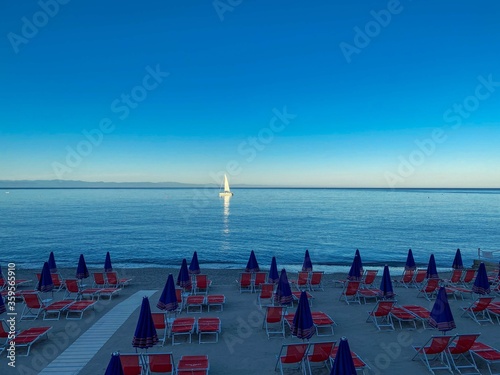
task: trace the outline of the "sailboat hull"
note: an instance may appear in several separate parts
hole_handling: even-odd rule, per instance
[[[219,195],[219,197],[226,197],[233,196],[233,193],[231,192],[220,192]]]

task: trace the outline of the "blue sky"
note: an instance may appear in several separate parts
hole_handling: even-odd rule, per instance
[[[499,117],[500,91],[500,33],[498,19],[500,4],[492,0],[477,5],[467,1],[359,1],[354,3],[317,1],[240,1],[178,2],[145,0],[141,2],[42,0],[38,2],[14,2],[0,15],[1,43],[0,179],[78,179],[90,181],[171,181],[197,183],[214,183],[222,170],[229,174],[232,183],[302,186],[361,187],[500,187]]]

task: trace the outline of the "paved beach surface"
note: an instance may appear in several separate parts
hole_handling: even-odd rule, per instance
[[[37,320],[17,322],[17,330],[40,326],[52,326],[48,340],[42,340],[34,344],[28,357],[16,356],[15,368],[9,367],[5,352],[0,357],[0,374],[104,374],[112,352],[131,353],[136,352],[131,344],[139,314],[141,298],[149,295],[152,312],[157,311],[156,304],[170,272],[176,280],[178,270],[154,268],[118,270],[120,276],[133,278],[132,283],[110,300],[100,300],[93,311],[87,311],[82,320],[68,320],[64,317],[56,321],[44,321],[40,316]],[[225,294],[226,300],[223,311],[207,311],[205,306],[202,314],[182,312],[181,316],[204,317],[218,316],[222,322],[222,332],[217,343],[199,344],[197,335],[193,335],[193,343],[188,343],[181,337],[182,344],[172,346],[168,337],[165,346],[152,347],[149,352],[172,352],[176,363],[182,355],[209,355],[210,374],[274,374],[276,359],[282,344],[302,342],[292,337],[286,327],[286,338],[268,338],[262,326],[265,310],[258,307],[256,293],[240,293],[236,281],[241,271],[201,269],[213,282],[209,294]],[[417,330],[401,330],[396,322],[394,331],[379,332],[374,324],[366,322],[367,312],[372,310],[376,303],[348,305],[338,299],[342,290],[333,281],[346,275],[325,274],[323,279],[324,291],[310,292],[313,296],[312,311],[322,311],[330,315],[337,324],[333,336],[312,337],[311,342],[334,340],[338,341],[343,336],[347,337],[351,348],[371,367],[370,374],[400,374],[413,375],[429,373],[421,361],[410,361],[415,353],[411,346],[425,343],[433,335],[441,335],[439,331],[421,328],[420,323]],[[480,325],[461,315],[460,307],[472,303],[469,296],[465,301],[450,299],[450,303],[457,327],[450,334],[481,333],[479,340],[500,349],[500,327],[497,323]],[[433,303],[417,296],[417,289],[395,288],[398,304],[417,304],[432,310]],[[30,270],[18,270],[18,278],[35,278],[34,272]],[[60,274],[69,278],[74,276],[75,269],[63,269]],[[314,374],[329,374],[328,369],[314,369]],[[54,300],[63,299],[64,291],[54,293]],[[486,366],[478,359],[478,364],[482,373],[487,373]],[[18,303],[17,309],[19,316],[24,304]],[[290,273],[289,280],[296,279],[296,273]],[[380,286],[380,276],[373,285]],[[90,277],[86,284],[93,284]],[[392,275],[393,280],[401,275]],[[20,354],[25,353],[24,349],[20,348]],[[441,274],[442,279],[450,275]],[[295,306],[288,311],[295,312]],[[51,297],[49,292],[44,297]],[[1,316],[6,319],[6,313]]]

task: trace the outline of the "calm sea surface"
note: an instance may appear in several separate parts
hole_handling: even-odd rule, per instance
[[[183,257],[190,261],[193,251],[197,249],[201,268],[244,268],[251,249],[255,250],[261,268],[268,268],[273,255],[277,257],[279,267],[297,268],[302,263],[305,250],[309,249],[313,263],[318,269],[333,270],[350,264],[356,248],[360,250],[364,264],[403,266],[408,248],[412,248],[417,265],[426,265],[431,253],[435,254],[438,267],[450,268],[456,248],[461,248],[465,265],[469,266],[477,255],[477,249],[500,250],[500,190],[403,190],[323,189],[234,189],[235,196],[227,200],[218,198],[218,190],[188,189],[14,189],[0,192],[0,262],[4,265],[11,261],[24,268],[40,268],[54,250],[58,267],[75,267],[80,253],[84,254],[89,268],[102,268],[106,251],[110,251],[114,267],[178,267]],[[500,251],[494,260],[499,261]]]

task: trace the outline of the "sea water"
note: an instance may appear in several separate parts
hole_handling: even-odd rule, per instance
[[[450,268],[457,247],[461,249],[465,265],[470,267],[480,248],[489,251],[500,250],[500,190],[475,190],[303,189],[234,189],[234,196],[228,199],[219,198],[217,189],[11,189],[7,195],[0,190],[0,263],[15,262],[18,267],[39,269],[53,250],[59,267],[76,267],[79,255],[84,254],[89,268],[102,268],[106,252],[110,251],[114,267],[178,267],[184,257],[189,262],[195,249],[202,268],[244,268],[253,249],[262,268],[268,268],[272,257],[276,255],[279,267],[299,269],[307,248],[316,269],[333,270],[344,269],[351,263],[355,250],[359,248],[364,264],[404,266],[408,249],[412,249],[417,265],[424,266],[433,252],[439,267]]]

